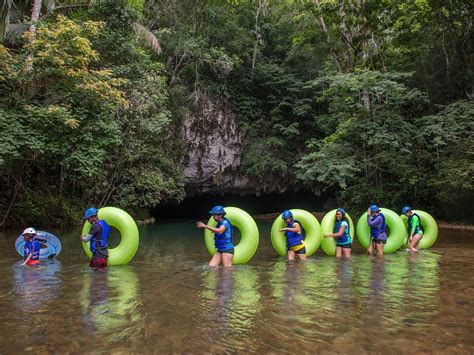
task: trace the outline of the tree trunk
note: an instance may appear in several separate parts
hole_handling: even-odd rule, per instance
[[[321,30],[322,30],[326,37],[326,41],[329,47],[331,55],[332,56],[336,66],[336,68],[338,72],[342,72],[342,68],[336,51],[333,46],[330,34],[326,26],[324,18],[321,13],[321,15],[319,15],[318,22],[320,26]],[[315,0],[315,3],[319,9],[321,9],[320,2],[320,0]]]
[[[266,0],[259,0],[259,5],[256,12],[255,19],[255,25],[254,29],[255,35],[255,40],[253,53],[252,62],[252,71],[255,69],[257,53],[258,49],[258,45],[261,39],[259,20],[261,14],[264,14],[266,4],[265,3]]]
[[[42,4],[42,0],[34,0],[33,3],[32,13],[31,18],[31,24],[29,28],[29,31],[36,35],[36,24],[39,18]]]
[[[0,223],[0,228],[4,228],[6,226],[6,222],[10,214],[11,210],[15,204],[19,193],[23,185],[22,180],[18,180],[16,183],[14,190],[14,193],[9,205]]]
[[[346,23],[346,15],[345,11],[344,0],[340,0],[338,9],[339,13],[340,21],[339,26],[340,30],[343,53],[344,58],[346,66],[346,70],[351,68],[352,70],[355,59],[355,57],[353,61],[350,51],[350,47],[353,47],[353,43],[352,34],[348,31]]]

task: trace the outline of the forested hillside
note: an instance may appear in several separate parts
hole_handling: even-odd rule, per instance
[[[305,188],[333,191],[341,205],[359,212],[372,201],[398,210],[403,203],[415,204],[443,218],[473,222],[474,214],[469,210],[474,196],[474,100],[473,5],[470,1],[412,0],[196,0],[44,1],[5,0],[0,8],[0,226],[24,223],[61,224],[75,222],[83,208],[92,204],[124,207],[138,217],[146,215],[148,209],[168,200],[181,201],[193,185],[193,192],[240,188],[248,194]],[[217,152],[212,146],[216,132],[220,135]]]

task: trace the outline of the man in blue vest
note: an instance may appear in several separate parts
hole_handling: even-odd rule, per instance
[[[417,246],[419,242],[422,238],[424,233],[424,229],[419,215],[413,212],[411,206],[406,206],[402,209],[402,213],[408,218],[408,226],[409,238],[408,242],[409,250],[414,252],[418,252]]]
[[[92,253],[92,257],[89,266],[100,270],[107,267],[108,249],[107,251],[109,234],[110,232],[110,228],[107,222],[98,218],[98,209],[94,207],[91,207],[84,212],[83,219],[88,221],[92,225],[87,235],[81,237],[81,239],[84,243],[90,241],[90,250]]]
[[[384,246],[387,242],[386,227],[385,217],[378,206],[374,204],[370,206],[367,212],[367,222],[370,228],[370,232],[371,238],[369,246],[367,251],[369,255],[372,255],[376,249],[378,256],[382,256],[384,251]]]
[[[216,251],[209,263],[209,266],[215,267],[221,264],[225,267],[232,267],[232,262],[234,253],[233,234],[233,227],[230,221],[225,216],[226,213],[223,206],[214,206],[209,213],[217,223],[216,227],[212,227],[201,222],[196,223],[197,228],[202,229],[207,229],[213,233],[214,233]]]
[[[302,230],[302,226],[300,222],[293,219],[293,213],[289,210],[285,210],[282,214],[282,218],[287,226],[287,227],[280,229],[280,232],[284,232],[286,237],[287,251],[287,255],[288,261],[294,261],[296,254],[300,260],[306,260],[306,249],[303,240]]]

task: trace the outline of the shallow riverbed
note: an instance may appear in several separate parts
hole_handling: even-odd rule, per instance
[[[12,354],[25,351],[40,352],[62,352],[111,351],[159,353],[234,352],[386,352],[453,351],[470,353],[474,352],[474,257],[474,232],[441,229],[438,241],[432,249],[415,255],[403,251],[380,258],[366,256],[358,246],[350,260],[339,260],[324,255],[319,251],[305,263],[288,264],[273,251],[269,238],[270,223],[259,223],[261,237],[259,249],[250,263],[230,270],[210,269],[206,266],[209,256],[204,246],[202,234],[191,222],[170,222],[140,227],[141,243],[137,254],[129,266],[111,267],[105,272],[90,272],[78,236],[81,228],[65,230],[49,230],[63,239],[63,251],[55,261],[47,261],[40,268],[22,267],[14,247],[15,234],[7,232],[0,237],[0,270],[2,277],[0,288],[0,354]]]

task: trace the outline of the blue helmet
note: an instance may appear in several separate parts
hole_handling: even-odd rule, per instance
[[[337,208],[336,212],[340,212],[344,217],[346,215],[346,211],[342,208]]]
[[[218,205],[218,206],[213,207],[209,212],[209,214],[214,215],[225,215],[226,213],[223,206]]]
[[[369,207],[369,208],[371,212],[376,212],[380,211],[380,209],[378,205],[374,204]]]
[[[86,220],[89,218],[98,214],[98,209],[94,207],[90,207],[85,211],[83,215],[83,219]]]
[[[286,210],[284,211],[283,211],[282,215],[282,219],[285,219],[283,220],[290,218],[294,217],[293,216],[292,212],[290,210]]]
[[[413,209],[409,206],[405,206],[404,208],[403,206],[402,213],[402,214],[406,214],[406,213],[411,210]]]

